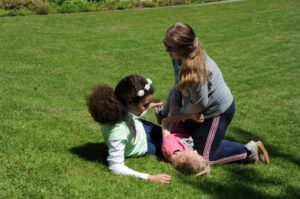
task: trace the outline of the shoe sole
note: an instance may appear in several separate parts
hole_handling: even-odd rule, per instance
[[[265,159],[265,161],[268,165],[270,162],[270,161],[268,153],[266,149],[261,141],[257,141],[256,144],[258,145],[259,151],[258,153],[263,155]]]

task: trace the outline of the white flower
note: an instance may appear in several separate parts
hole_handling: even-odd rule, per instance
[[[143,95],[145,94],[144,90],[139,90],[137,94],[139,97],[145,96]]]
[[[148,78],[146,79],[148,83],[148,85],[150,85],[152,84],[152,80]]]
[[[144,88],[146,88],[144,89],[148,91],[150,89],[150,85],[148,84],[146,84]]]
[[[146,88],[144,89],[148,91],[150,89],[152,82],[149,78],[145,79],[147,80],[147,83],[144,88]]]
[[[146,91],[150,90],[152,82],[148,77],[147,80],[146,78],[147,83],[144,87],[144,89],[139,90],[137,94],[140,98],[141,97],[145,95],[145,91]]]

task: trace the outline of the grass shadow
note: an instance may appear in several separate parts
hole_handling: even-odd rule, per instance
[[[260,170],[254,165],[242,165],[238,163],[234,164],[220,165],[213,165],[213,167],[221,167],[226,173],[226,177],[228,176],[229,183],[225,183],[221,180],[218,180],[218,176],[209,177],[196,180],[188,178],[183,175],[177,176],[182,182],[213,196],[215,198],[262,198],[273,199],[278,198],[282,199],[291,198],[300,198],[300,187],[292,183],[288,183],[283,179],[282,179],[275,174],[267,175],[269,176],[264,175],[265,169],[264,171]],[[299,167],[300,161],[297,155],[284,151],[284,146],[279,147],[274,144],[267,142],[256,134],[239,128],[234,127],[230,129],[235,135],[226,136],[225,139],[242,143],[245,143],[251,140],[262,140],[269,153],[271,161],[271,164],[265,166],[272,166],[272,159],[281,159],[285,162],[289,162]],[[282,191],[275,193],[271,193],[260,188],[260,187],[264,187],[268,188],[273,187]]]
[[[108,153],[108,149],[107,145],[103,142],[99,143],[87,143],[81,146],[74,147],[70,149],[71,152],[84,159],[90,161],[96,162],[100,162],[103,164],[108,165],[107,160]]]
[[[108,155],[108,149],[107,145],[103,142],[99,143],[87,143],[81,146],[72,147],[70,150],[70,152],[86,160],[96,162],[100,162],[103,164],[108,165],[107,159]],[[161,161],[166,162],[161,152],[159,152],[154,155],[158,161]],[[146,155],[147,154],[143,155],[146,156]]]
[[[233,127],[231,130],[233,133],[239,135],[237,136],[243,140],[241,141],[245,141],[247,142],[251,140],[262,140],[265,146],[269,153],[271,159],[274,158],[279,158],[292,163],[298,166],[299,168],[300,164],[300,158],[296,157],[296,156],[289,153],[284,150],[284,147],[281,148],[265,141],[264,140],[264,139],[260,137],[255,134],[237,127]],[[240,142],[240,141],[231,136],[228,136],[224,139],[228,139],[233,141]]]
[[[198,180],[193,180],[192,178],[188,178],[183,175],[180,175],[180,179],[183,183],[188,184],[210,195],[214,198],[233,198],[231,199],[239,198],[250,198],[261,199],[259,198],[268,199],[274,199],[299,198],[300,194],[300,189],[287,184],[282,180],[275,177],[265,177],[257,170],[253,167],[241,167],[238,165],[236,166],[222,166],[228,174],[228,178],[230,178],[231,183],[225,183],[221,181],[217,181],[208,177],[199,177],[204,179]],[[279,195],[273,195],[258,189],[257,187],[282,187],[286,190],[283,192]]]

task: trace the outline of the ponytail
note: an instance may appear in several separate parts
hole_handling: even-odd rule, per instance
[[[207,64],[206,59],[206,54],[204,50],[201,46],[198,40],[194,31],[190,25],[183,23],[179,22],[171,26],[167,31],[165,36],[164,43],[167,49],[172,48],[172,50],[178,54],[182,57],[182,66],[180,74],[179,82],[176,86],[177,90],[182,90],[188,87],[203,85],[207,80],[211,72]],[[172,44],[172,46],[168,46],[168,42]]]
[[[202,85],[206,82],[209,75],[210,75],[210,71],[206,61],[206,55],[204,50],[196,38],[192,47],[192,50],[188,53],[187,58],[183,61],[182,66],[183,66],[180,73],[180,80],[176,87],[179,90],[189,87]]]

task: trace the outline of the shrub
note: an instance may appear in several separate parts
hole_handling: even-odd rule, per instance
[[[81,0],[69,0],[65,2],[60,6],[58,11],[62,13],[67,13],[80,12],[84,12],[88,11],[93,10],[91,4],[85,1]]]
[[[162,7],[170,5],[169,4],[169,0],[159,0],[158,3],[158,5]]]
[[[131,8],[136,7],[135,3],[134,3],[131,1],[120,1],[116,3],[116,8],[120,10],[127,9]]]
[[[0,3],[0,7],[5,9],[9,9],[9,11],[7,15],[12,16],[19,15],[23,15],[34,14],[31,12],[34,12],[38,14],[47,14],[49,10],[47,0],[1,0]]]
[[[64,4],[64,3],[68,1],[69,0],[49,0],[49,3],[54,4],[56,4],[60,6]]]
[[[143,7],[147,7],[150,8],[158,6],[157,5],[155,2],[150,0],[145,0],[147,1],[143,1],[142,4]]]
[[[49,8],[48,3],[40,1],[38,2],[37,2],[33,5],[29,5],[28,8],[33,11],[37,14],[48,14],[49,12]]]
[[[0,3],[0,7],[6,9],[18,9],[24,7],[28,7],[37,5],[38,6],[42,4],[47,4],[47,0],[1,0]]]
[[[115,10],[117,6],[117,2],[113,0],[107,0],[103,1],[103,3],[104,7],[110,10]]]
[[[134,8],[139,8],[148,7],[148,8],[160,6],[160,7],[174,5],[181,5],[199,3],[207,2],[220,1],[221,0],[0,0],[0,9],[4,9],[0,12],[0,16],[11,16],[20,15],[37,14],[58,13],[56,12],[64,13],[83,12],[90,11],[103,10],[107,9],[112,10],[118,9],[119,10]]]
[[[53,2],[48,1],[50,2],[48,3],[49,9],[49,13],[57,13],[60,7],[59,5]]]
[[[7,16],[7,13],[10,11],[6,10],[0,8],[0,16]]]
[[[188,3],[188,1],[186,0],[172,0],[170,1],[171,5],[184,5]]]

